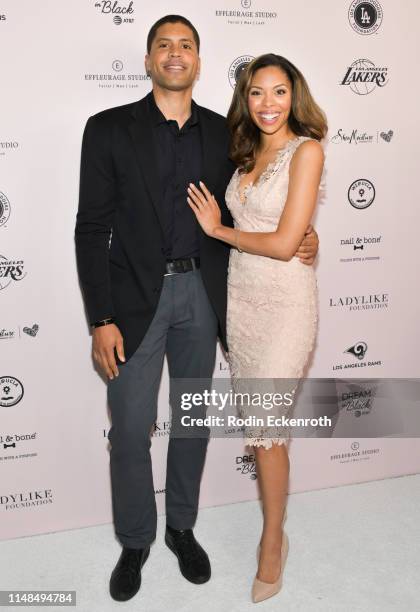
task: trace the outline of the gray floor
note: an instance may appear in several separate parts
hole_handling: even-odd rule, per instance
[[[420,611],[420,551],[419,542],[420,474],[361,484],[290,495],[286,527],[290,540],[290,552],[284,576],[284,587],[279,595],[257,605],[257,610],[280,610],[310,612],[388,611],[411,612]],[[212,563],[212,580],[198,587],[189,583],[180,575],[175,557],[163,543],[164,517],[160,517],[158,539],[143,570],[143,582],[140,592],[127,603],[114,602],[108,595],[108,579],[120,551],[110,525],[5,541],[1,543],[0,570],[1,589],[75,589],[77,593],[77,611],[88,612],[118,610],[156,612],[171,610],[189,612],[254,610],[256,605],[250,602],[250,587],[256,568],[256,546],[261,525],[260,507],[257,501],[201,510],[195,532],[197,537],[209,553]]]

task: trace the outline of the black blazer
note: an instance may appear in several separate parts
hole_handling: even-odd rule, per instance
[[[165,268],[165,259],[163,248],[162,212],[159,205],[159,178],[157,173],[156,152],[152,130],[148,120],[147,99],[106,110],[88,118],[83,137],[80,179],[80,194],[75,233],[77,263],[80,282],[90,323],[113,316],[124,338],[126,361],[130,358],[141,342],[154,316],[162,287]],[[203,107],[198,106],[203,158],[202,180],[214,194],[221,208],[223,225],[233,226],[233,222],[224,200],[226,188],[235,168],[228,156],[229,136],[225,118]],[[210,238],[199,228],[201,268],[203,282],[219,322],[219,338],[227,351],[226,336],[227,272],[230,247],[220,241]]]

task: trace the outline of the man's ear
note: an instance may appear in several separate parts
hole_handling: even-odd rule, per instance
[[[150,76],[150,57],[147,53],[145,56],[145,69],[147,76]]]

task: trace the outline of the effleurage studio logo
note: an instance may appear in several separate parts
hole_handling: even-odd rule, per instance
[[[330,461],[336,461],[341,464],[360,461],[364,461],[369,460],[376,457],[382,452],[380,448],[376,447],[370,448],[362,448],[360,443],[357,441],[353,441],[350,445],[348,449],[334,454],[330,456]]]
[[[0,23],[6,21],[6,15],[4,14],[0,14]]]
[[[109,69],[102,72],[88,73],[84,75],[84,81],[94,83],[98,88],[105,89],[129,89],[138,88],[141,82],[150,80],[150,77],[145,73],[132,73],[127,70],[124,62],[120,59],[115,59],[109,64]]]
[[[365,58],[355,60],[351,65],[347,67],[345,74],[340,84],[343,86],[348,86],[352,92],[358,95],[368,95],[378,88],[383,88],[388,82],[388,68],[384,66],[378,66],[370,60]]]
[[[12,140],[0,140],[0,156],[5,156],[11,152],[16,150],[19,149],[19,142]]]
[[[350,5],[348,15],[350,25],[359,35],[369,35],[377,33],[382,23],[383,17],[383,10],[381,4],[376,0],[353,0]]]
[[[115,25],[119,26],[123,24],[130,24],[134,23],[134,13],[133,0],[128,1],[120,0],[96,0],[94,3],[95,8],[102,14],[107,16],[112,20]]]
[[[223,18],[228,25],[251,26],[263,26],[267,23],[278,18],[278,14],[276,10],[271,10],[266,5],[270,3],[265,0],[263,7],[261,0],[238,0],[236,4],[222,9],[215,9],[215,16],[219,18]],[[274,1],[269,2],[276,8]]]

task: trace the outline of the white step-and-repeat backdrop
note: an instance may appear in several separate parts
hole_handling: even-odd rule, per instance
[[[322,242],[317,271],[319,281],[320,325],[317,345],[309,377],[418,377],[419,334],[418,233],[420,226],[418,120],[418,33],[420,6],[417,0],[317,0],[214,0],[143,3],[139,0],[3,0],[0,5],[1,112],[0,117],[0,539],[110,522],[112,518],[107,434],[109,427],[105,385],[93,368],[90,339],[76,272],[73,235],[77,207],[81,136],[87,117],[103,109],[141,99],[151,87],[144,70],[145,40],[150,27],[159,17],[175,11],[191,19],[202,36],[202,74],[193,94],[197,102],[223,114],[227,113],[238,71],[251,58],[268,51],[284,55],[303,71],[319,104],[327,111],[330,129],[326,145],[326,192],[314,220]],[[419,447],[416,438],[356,437],[328,439],[295,439],[291,445],[291,493],[420,471]],[[239,439],[211,440],[201,494],[202,507],[256,498],[255,463]],[[159,414],[152,446],[156,493],[159,510],[163,510],[167,438],[169,433],[168,381],[165,369],[160,395]],[[227,376],[227,367],[219,351],[216,375]],[[355,417],[368,424],[370,410],[354,410]]]

